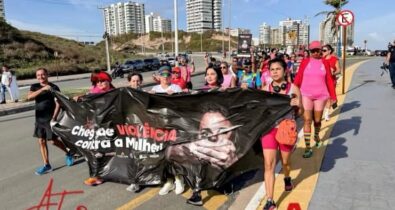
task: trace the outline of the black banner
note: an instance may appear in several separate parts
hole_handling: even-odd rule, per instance
[[[191,186],[205,189],[221,185],[232,178],[248,170],[258,168],[262,163],[262,150],[258,140],[260,136],[270,130],[280,118],[292,111],[289,97],[256,90],[229,89],[223,92],[208,92],[195,94],[165,95],[151,94],[126,88],[121,88],[102,94],[92,95],[84,97],[83,101],[78,103],[68,99],[60,93],[54,92],[64,111],[59,118],[58,123],[53,126],[54,130],[70,148],[77,150],[87,158],[91,176],[101,176],[104,180],[126,183],[136,183],[144,185],[160,184],[169,173],[183,175]]]
[[[250,48],[252,45],[252,34],[239,34],[238,41],[238,54],[243,55],[250,55]]]

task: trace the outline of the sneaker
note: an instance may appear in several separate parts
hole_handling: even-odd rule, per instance
[[[325,121],[329,121],[330,119],[329,113],[329,109],[326,109],[324,112],[324,117]]]
[[[65,159],[66,165],[68,166],[72,166],[74,162],[73,155],[72,155],[68,153],[67,152]]]
[[[311,149],[306,149],[303,155],[303,158],[308,158],[312,157],[313,153],[312,149],[310,148]]]
[[[292,191],[293,187],[293,183],[292,182],[291,177],[285,177],[284,179],[285,191],[290,192],[288,191]]]
[[[270,199],[269,201],[268,199],[263,209],[264,210],[274,210],[276,209],[276,205],[274,201]]]
[[[35,174],[38,175],[42,175],[52,171],[52,168],[50,164],[47,164],[41,167],[36,169]]]
[[[87,179],[84,182],[85,185],[91,186],[95,186],[99,185],[103,183],[103,180],[97,177],[91,177]]]
[[[189,204],[197,206],[202,206],[203,204],[203,203],[200,191],[194,191],[192,195],[186,202]]]
[[[320,148],[322,146],[322,142],[319,136],[315,136],[314,140],[315,142],[315,146],[316,148]]]
[[[184,192],[184,184],[183,180],[181,176],[177,175],[176,177],[175,175],[175,194],[179,195],[180,194]]]
[[[137,193],[135,192],[138,192],[140,189],[140,185],[136,184],[132,184],[125,189],[128,191]]]
[[[163,186],[160,190],[159,193],[159,195],[165,195],[167,194],[171,191],[175,189],[175,186],[172,180],[168,180]]]

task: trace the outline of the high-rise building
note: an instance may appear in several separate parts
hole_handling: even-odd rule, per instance
[[[4,1],[5,0],[0,0],[0,18],[5,18],[4,2]]]
[[[319,29],[319,39],[321,43],[326,44],[331,44],[332,46],[336,45],[337,41],[337,37],[335,36],[334,35],[331,30],[331,23],[329,20],[326,25],[325,22],[327,20],[324,20],[320,22]]]
[[[152,31],[159,32],[171,32],[171,20],[166,19],[162,19],[159,15],[153,13],[149,13],[151,14],[145,16],[145,32],[148,33]]]
[[[283,45],[283,37],[281,33],[280,35],[280,31],[279,28],[272,28],[270,32],[271,41],[270,44],[273,45]]]
[[[310,26],[307,20],[303,21],[299,20],[293,20],[289,18],[279,22],[279,28],[272,28],[265,23],[260,26],[260,40],[261,44],[266,44],[268,43],[273,45],[292,46],[298,46],[303,45],[307,46],[309,42]]]
[[[241,34],[251,34],[251,33],[250,29],[238,28],[230,29],[229,31],[229,28],[225,28],[224,31],[225,34],[229,34],[229,32],[231,36],[237,37]]]
[[[270,25],[269,25],[265,23],[264,23],[260,26],[259,31],[259,43],[262,44],[266,45],[271,43],[271,29]]]
[[[130,33],[145,33],[145,21],[144,19],[145,15],[144,4],[141,4],[129,1],[130,2],[121,2],[114,4],[112,4],[104,9],[105,23],[105,28],[108,34],[116,36],[121,34]]]
[[[338,38],[342,37],[340,35],[340,33],[338,36],[332,32],[331,28],[331,24],[330,20],[326,25],[324,20],[320,22],[319,29],[319,33],[320,41],[324,44],[330,44],[334,47],[337,46]],[[348,25],[346,30],[347,36],[347,44],[348,46],[352,46],[354,43],[354,28],[355,20],[349,27]]]
[[[309,35],[310,29],[309,24],[307,21],[303,22],[300,20],[293,20],[289,18],[286,19],[288,20],[280,21],[279,25],[280,27],[280,33],[284,36],[282,37],[283,41],[283,45],[288,46],[304,45],[308,45],[309,39]]]
[[[221,30],[222,24],[222,0],[186,0],[187,32],[198,32],[200,33],[209,30]]]

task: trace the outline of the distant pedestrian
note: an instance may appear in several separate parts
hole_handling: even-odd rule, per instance
[[[321,146],[321,141],[319,135],[321,128],[321,120],[326,102],[329,98],[332,104],[336,102],[336,95],[329,63],[321,57],[321,45],[319,41],[313,41],[309,46],[311,57],[304,59],[300,65],[298,72],[295,79],[294,84],[300,88],[302,97],[302,102],[304,109],[304,135],[306,148],[303,157],[305,158],[309,158],[314,154],[310,145],[311,133],[311,125],[314,121],[314,137],[315,145],[317,148]]]
[[[16,75],[15,71],[13,71],[11,70],[12,79],[10,87],[11,88],[11,92],[13,96],[14,102],[18,102],[19,100],[20,95],[18,86],[17,81]]]
[[[193,59],[191,61],[189,66],[188,63],[187,58],[186,58],[182,56],[180,59],[180,64],[179,66],[181,70],[181,77],[186,81],[188,90],[189,89],[192,89],[193,87],[191,80],[191,76],[195,71],[195,65]]]
[[[65,146],[51,130],[50,122],[56,120],[59,113],[60,107],[54,96],[50,91],[53,90],[60,91],[59,87],[52,83],[48,82],[48,71],[44,68],[40,68],[36,70],[36,77],[39,83],[31,85],[30,90],[28,94],[28,100],[35,100],[36,103],[35,108],[35,127],[33,136],[38,138],[38,142],[40,147],[41,156],[45,165],[35,170],[36,175],[42,175],[48,172],[53,171],[49,161],[47,141],[52,141],[54,146],[55,146],[62,150],[66,153],[65,161],[67,166],[72,166],[74,161],[71,154],[67,150]]]
[[[17,103],[18,99],[15,99],[14,98],[14,94],[12,89],[11,88],[12,80],[13,78],[9,68],[7,65],[3,65],[2,68],[1,83],[2,87],[2,99],[1,103],[6,103],[5,91],[7,91],[9,94],[12,102],[16,100]]]
[[[393,45],[389,45],[388,53],[386,58],[386,62],[389,66],[389,70],[391,82],[392,84],[392,88],[395,89],[395,41],[394,39]]]
[[[336,76],[340,73],[339,60],[336,55],[332,54],[334,53],[334,50],[331,45],[327,44],[322,47],[322,54],[324,59],[329,63],[331,71],[331,77],[332,75],[334,90],[336,87],[336,80],[337,80]],[[323,114],[326,121],[329,121],[330,117],[329,117],[331,105],[331,102],[328,100],[326,104],[325,109]]]

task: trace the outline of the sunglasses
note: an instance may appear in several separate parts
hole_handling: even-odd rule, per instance
[[[329,50],[325,49],[322,49],[322,52],[327,52]]]
[[[228,67],[224,66],[221,66],[221,69],[226,69]]]
[[[318,53],[322,50],[318,49],[313,49],[309,51],[312,53]]]

